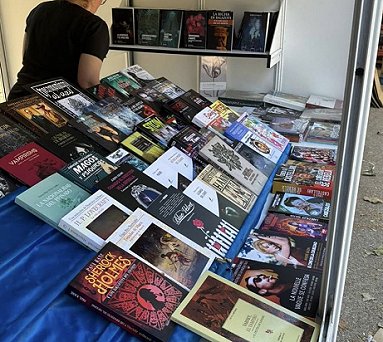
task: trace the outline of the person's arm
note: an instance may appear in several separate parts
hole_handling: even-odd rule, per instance
[[[86,89],[90,87],[94,86],[100,83],[100,72],[102,64],[102,60],[95,56],[88,54],[82,53],[79,60],[77,80],[81,88]]]

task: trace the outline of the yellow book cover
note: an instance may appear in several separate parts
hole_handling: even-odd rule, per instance
[[[230,281],[211,272],[207,271],[203,274],[187,296],[172,315],[172,320],[211,341],[240,342],[266,341],[271,342],[316,342],[319,334],[319,325],[308,319],[269,301],[258,295]]]

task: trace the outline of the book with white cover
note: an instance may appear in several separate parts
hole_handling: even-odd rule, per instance
[[[265,95],[264,98],[264,102],[267,103],[279,106],[293,109],[297,110],[302,111],[305,109],[307,100],[308,98],[303,96],[287,93],[282,92],[278,91],[273,91],[275,92],[270,92]]]

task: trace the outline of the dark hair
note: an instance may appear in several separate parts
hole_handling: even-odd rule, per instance
[[[293,206],[292,201],[297,200],[302,200],[302,199],[296,196],[291,196],[293,197],[288,197],[288,198],[284,200],[284,205],[288,206],[289,207],[294,207],[294,204]]]
[[[257,294],[259,294],[259,292],[261,289],[256,286],[249,284],[248,282],[251,277],[249,277],[245,278],[245,280],[246,288],[251,291]]]

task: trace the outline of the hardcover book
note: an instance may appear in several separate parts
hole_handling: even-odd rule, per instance
[[[121,142],[121,145],[129,150],[135,154],[149,164],[153,162],[160,156],[165,152],[165,149],[151,140],[147,136],[137,131],[134,132]]]
[[[145,162],[141,160],[141,159],[130,153],[126,150],[122,148],[118,148],[117,150],[113,152],[106,156],[107,159],[114,164],[118,166],[125,164],[128,164],[134,167],[138,170],[143,171],[150,165]]]
[[[149,9],[137,8],[134,10],[135,20],[135,27],[136,41],[135,39],[137,45],[154,46],[159,46],[160,26],[160,9]]]
[[[58,225],[61,218],[75,208],[90,196],[88,192],[83,189],[56,172],[15,197],[15,203],[39,218],[53,227],[61,231]]]
[[[324,221],[318,219],[314,217],[301,217],[297,215],[292,215],[277,213],[269,212],[266,216],[259,229],[260,232],[269,234],[274,233],[280,233],[292,236],[308,237],[311,238],[326,239],[328,231],[328,223]]]
[[[272,265],[279,265],[291,268],[306,268],[318,270],[322,270],[326,251],[326,241],[306,237],[290,236],[281,234],[279,235],[274,234],[270,236],[270,232],[261,232],[255,229],[251,230],[238,254],[238,257]]]
[[[172,320],[210,341],[219,342],[230,342],[235,341],[239,342],[254,341],[316,342],[319,335],[319,325],[312,321],[264,298],[256,295],[251,291],[209,271],[202,275],[197,283],[178,307],[171,317]]]
[[[299,146],[297,145],[292,147],[289,158],[295,160],[302,162],[318,164],[324,164],[335,165],[336,161],[337,149],[303,146]]]
[[[248,213],[237,205],[222,195],[212,187],[207,184],[196,177],[187,187],[183,192],[183,193],[204,207],[217,216],[223,219],[235,227],[240,229],[243,223],[246,218]]]
[[[256,194],[251,191],[236,181],[233,177],[226,173],[216,168],[209,164],[198,174],[197,178],[216,190],[220,194],[227,199],[245,211],[250,212],[257,198]]]
[[[251,190],[257,195],[259,195],[268,179],[263,173],[258,170],[238,153],[217,136],[209,141],[200,151],[200,155],[213,164],[221,168],[235,178],[241,184]]]
[[[134,212],[123,224],[126,231],[124,234],[120,234],[120,239],[112,238],[118,246],[138,256],[143,262],[147,263],[158,271],[164,273],[169,277],[187,290],[190,290],[197,281],[202,272],[208,269],[214,260],[214,254],[202,248],[181,234],[169,227],[164,223],[138,208]]]
[[[183,35],[183,47],[189,48],[206,49],[207,22],[207,11],[191,10],[185,10],[184,12],[182,29]]]
[[[226,254],[238,233],[238,229],[214,214],[204,207],[184,194],[180,191],[173,187],[169,187],[159,196],[156,199],[147,209],[149,213],[181,234],[193,241],[200,246],[213,252],[220,257],[225,257]]]
[[[176,325],[169,320],[171,315],[186,295],[186,291],[161,273],[144,263],[128,252],[109,242],[76,276],[69,284],[66,290],[68,294],[83,304],[93,309],[107,319],[116,324],[130,333],[147,341],[168,341]]]
[[[123,224],[132,212],[127,208],[101,190],[98,190],[69,212],[64,215],[58,223],[59,227],[70,235],[76,240],[89,248],[97,252],[109,241],[112,241],[112,237],[120,234],[124,235],[127,230]]]
[[[113,88],[119,93],[126,98],[126,99],[130,97],[132,92],[137,89],[141,88],[141,86],[135,79],[120,72],[119,72],[112,74],[105,77],[100,80],[101,82]]]
[[[7,174],[7,173],[0,170],[0,199],[4,198],[6,196],[14,191],[22,185],[18,182],[18,181]]]
[[[159,45],[172,48],[176,48],[180,47],[181,31],[183,12],[182,10],[166,9],[160,9],[160,24],[159,41]]]
[[[92,151],[96,152],[101,155],[105,156],[108,152],[103,148],[90,139],[88,137],[72,127],[67,126],[58,130],[57,129],[39,138],[36,142],[43,147],[67,163],[69,163]]]
[[[332,165],[305,163],[295,161],[291,161],[288,163],[280,166],[274,178],[273,183],[272,192],[286,192],[295,194],[299,194],[317,197],[323,197],[330,200],[332,195],[334,177],[335,175],[335,167]]]
[[[64,167],[66,164],[65,162],[34,142],[31,142],[11,152],[0,159],[0,168],[7,172],[25,185],[32,186]]]
[[[270,123],[270,127],[281,134],[287,138],[292,142],[298,142],[298,143],[303,141],[306,135],[309,125],[309,120],[305,119],[293,119],[285,117],[274,117]]]
[[[312,217],[328,221],[330,216],[331,202],[323,198],[301,195],[287,193],[278,192],[275,194],[268,211],[273,212],[298,215],[304,217]]]
[[[314,319],[317,313],[319,303],[321,280],[322,276],[320,272],[308,269],[293,269],[275,265],[270,265],[255,261],[238,258],[234,260],[235,264],[233,278],[234,282],[267,300],[271,301],[299,315]],[[269,279],[269,286],[265,285],[261,280]]]
[[[147,211],[148,207],[164,192],[166,188],[142,172],[127,164],[124,164],[100,181],[97,186],[106,193],[125,206],[133,212],[136,208],[141,208]]]
[[[207,15],[207,39],[206,48],[208,49],[228,51],[232,50],[232,46],[234,27],[234,15],[233,11],[208,10]]]
[[[111,36],[112,44],[134,45],[134,8],[122,7],[118,7],[116,8],[112,8],[112,17]]]
[[[264,102],[270,104],[283,107],[294,109],[299,111],[303,111],[304,110],[306,105],[307,97],[282,92],[278,91],[273,91],[275,92],[270,92],[265,95],[264,98]]]
[[[340,124],[331,122],[321,122],[312,122],[309,127],[305,139],[305,141],[309,142],[313,142],[329,144],[337,144],[339,138],[340,128]]]
[[[69,163],[66,166],[59,170],[59,173],[73,182],[78,185],[82,187],[87,191],[93,193],[96,189],[96,184],[101,180],[108,175],[113,171],[117,169],[117,166],[112,163],[107,159],[96,152],[91,151]]]

